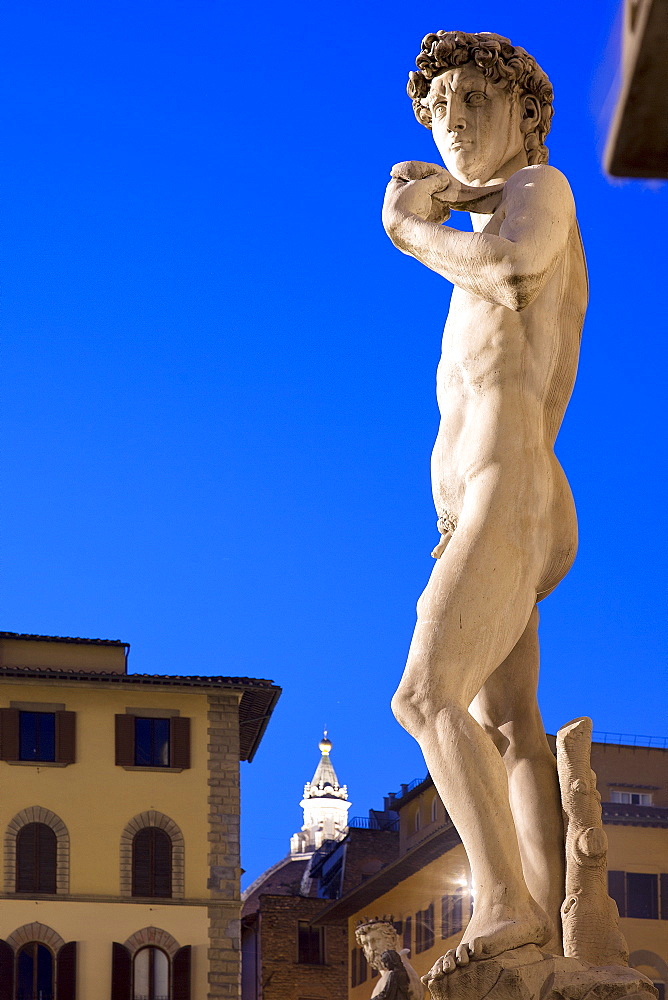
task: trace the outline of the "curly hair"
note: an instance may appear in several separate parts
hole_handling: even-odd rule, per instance
[[[366,942],[370,931],[377,934],[382,938],[385,947],[395,951],[398,943],[398,935],[396,930],[392,923],[388,920],[381,920],[377,918],[370,920],[366,917],[364,921],[359,923],[355,932],[358,944],[363,947]]]
[[[431,130],[431,113],[424,100],[429,92],[431,81],[445,69],[459,67],[471,61],[492,83],[505,85],[512,93],[533,95],[539,101],[540,111],[539,121],[535,129],[525,135],[525,147],[530,165],[548,162],[548,151],[543,143],[549,131],[553,112],[553,89],[547,76],[533,57],[522,48],[514,46],[503,36],[487,32],[472,34],[455,31],[439,31],[425,36],[416,60],[418,72],[410,72],[407,93],[412,100],[414,112],[419,122]]]

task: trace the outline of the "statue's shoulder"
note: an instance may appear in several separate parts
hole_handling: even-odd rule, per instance
[[[516,196],[527,196],[542,201],[547,200],[553,205],[557,202],[567,210],[574,210],[574,200],[570,185],[565,175],[558,169],[547,164],[538,164],[524,167],[512,174],[505,186],[505,198]]]

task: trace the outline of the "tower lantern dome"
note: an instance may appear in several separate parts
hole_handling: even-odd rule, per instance
[[[326,729],[318,745],[321,754],[321,758],[311,781],[305,784],[303,798],[300,804],[303,810],[304,822],[301,831],[291,837],[291,855],[311,855],[327,840],[342,840],[347,834],[347,816],[351,804],[348,800],[347,785],[340,785],[330,758],[333,743],[329,740]]]

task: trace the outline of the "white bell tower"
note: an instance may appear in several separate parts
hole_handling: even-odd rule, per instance
[[[341,840],[346,836],[348,811],[351,805],[347,800],[347,785],[339,785],[337,776],[330,759],[332,744],[325,734],[319,744],[321,758],[311,782],[305,783],[303,799],[300,804],[303,810],[304,822],[301,831],[291,836],[291,856],[294,858],[311,856],[322,844],[325,840]]]

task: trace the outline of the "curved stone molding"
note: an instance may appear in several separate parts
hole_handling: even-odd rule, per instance
[[[655,969],[665,983],[668,983],[668,964],[660,956],[653,952],[648,950],[636,950],[629,955],[629,964],[633,969],[642,966]]]
[[[45,824],[53,830],[57,839],[56,872],[56,894],[69,894],[70,868],[70,852],[69,833],[63,821],[52,811],[40,806],[32,806],[17,813],[8,825],[5,834],[4,853],[5,857],[4,878],[4,893],[14,893],[16,882],[16,844],[17,836],[22,827],[34,822]]]
[[[172,843],[172,898],[184,898],[185,890],[185,862],[184,837],[178,825],[170,818],[155,810],[149,810],[132,818],[122,832],[120,847],[120,895],[130,897],[132,894],[132,842],[136,833],[146,827],[158,827],[168,834]]]
[[[61,936],[51,928],[38,922],[34,922],[24,925],[17,929],[5,939],[15,952],[18,952],[23,945],[28,943],[37,941],[44,944],[50,948],[54,953],[58,952],[65,942]]]
[[[175,938],[167,932],[154,926],[150,926],[142,929],[131,935],[124,943],[133,958],[138,951],[147,946],[154,946],[159,948],[166,952],[170,959],[172,959],[180,947]]]

